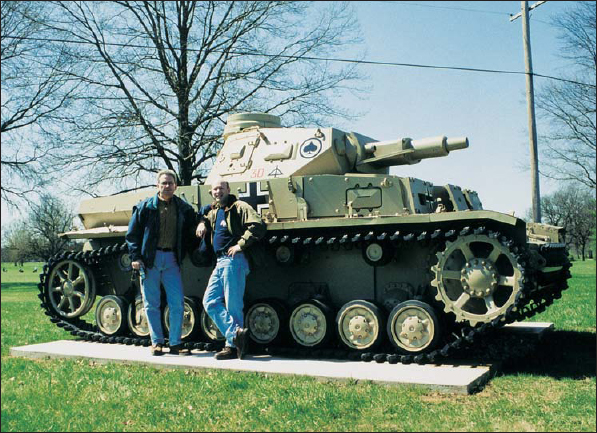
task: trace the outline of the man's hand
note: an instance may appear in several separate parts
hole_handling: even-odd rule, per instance
[[[231,247],[227,250],[227,255],[233,258],[236,253],[241,251],[241,247],[238,244]]]
[[[144,268],[144,264],[142,260],[136,260],[138,261],[133,261],[131,264],[133,269],[135,270],[139,270],[140,268]]]
[[[197,227],[196,232],[196,236],[203,238],[206,232],[206,227],[205,223],[201,222],[200,222]]]

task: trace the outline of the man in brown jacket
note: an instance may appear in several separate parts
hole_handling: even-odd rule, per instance
[[[209,231],[212,246],[217,259],[216,266],[210,277],[203,299],[203,305],[207,313],[227,340],[224,349],[215,355],[215,359],[224,359],[243,358],[246,351],[248,331],[244,326],[243,305],[246,277],[250,271],[249,262],[259,241],[266,234],[266,227],[257,212],[247,203],[237,200],[235,196],[230,194],[229,182],[219,179],[212,185],[211,194],[215,201],[205,217],[199,216],[202,220],[197,227],[197,236],[204,237]]]

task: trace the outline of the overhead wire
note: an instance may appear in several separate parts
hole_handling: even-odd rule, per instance
[[[367,65],[382,66],[410,67],[417,68],[474,72],[521,75],[527,75],[527,72],[492,69],[434,65],[430,65],[411,63],[363,60],[326,57],[304,56],[299,56],[279,54],[271,54],[259,52],[229,50],[229,53],[238,55],[264,57],[275,58],[273,57],[303,60],[348,63]],[[77,44],[86,45],[95,45],[91,42],[87,41],[79,41],[59,39],[48,39],[8,36],[4,36],[4,38],[37,41]],[[541,74],[533,72],[531,75],[535,77],[560,81],[593,88],[597,87],[596,85],[580,82],[573,80]],[[142,45],[118,43],[114,42],[104,42],[102,45],[119,47],[149,49],[155,49],[155,47]],[[188,48],[187,51],[196,52],[202,51],[198,49]],[[221,53],[223,50],[214,50],[211,52]]]
[[[411,2],[389,1],[378,1],[379,3],[390,4],[397,4],[407,6],[424,7],[428,8],[449,10],[469,12],[477,13],[490,14],[498,15],[507,17],[511,17],[515,14],[510,13],[477,9],[474,9],[458,7],[443,6],[424,4]],[[546,22],[536,18],[532,18],[534,22],[539,22],[543,24],[550,25]]]
[[[390,1],[380,1],[380,3],[389,4],[398,4],[408,6],[412,6],[432,8],[439,9],[451,10],[471,12],[478,13],[493,14],[505,16],[509,16],[510,14],[503,12],[492,11],[476,9],[465,8],[459,7],[443,6],[424,4],[412,2]]]

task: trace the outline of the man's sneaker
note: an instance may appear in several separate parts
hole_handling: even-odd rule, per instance
[[[215,359],[220,360],[224,360],[233,359],[237,358],[237,354],[235,350],[229,346],[225,346],[221,351],[216,353],[214,357]]]
[[[169,348],[169,353],[172,355],[177,355],[186,356],[191,354],[190,349],[184,347],[182,343],[177,345],[171,346]]]
[[[248,328],[238,328],[234,337],[233,342],[237,349],[237,354],[239,359],[243,359],[246,353],[247,349],[248,341],[247,342],[248,334]]]
[[[163,345],[158,343],[159,344],[153,345],[151,347],[151,354],[154,356],[160,356],[164,354],[163,349]]]

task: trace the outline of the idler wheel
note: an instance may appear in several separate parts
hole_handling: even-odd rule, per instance
[[[96,292],[93,274],[89,268],[75,260],[64,260],[59,262],[50,270],[45,287],[45,294],[54,312],[65,318],[75,318],[85,315],[91,308],[95,300]]]

